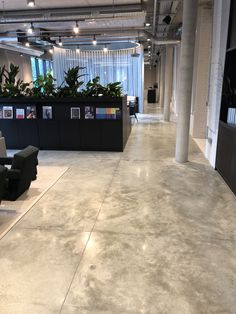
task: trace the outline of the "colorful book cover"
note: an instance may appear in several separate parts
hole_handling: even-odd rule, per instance
[[[25,110],[22,108],[16,108],[16,119],[24,119],[25,117]]]
[[[120,109],[118,108],[96,108],[96,119],[114,119],[112,120],[120,119],[121,117]]]
[[[37,117],[36,110],[36,106],[27,106],[26,111],[26,118],[29,119],[36,119]]]

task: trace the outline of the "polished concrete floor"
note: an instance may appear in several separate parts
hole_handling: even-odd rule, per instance
[[[45,165],[69,166],[68,170],[60,179],[33,207],[0,242],[0,314],[47,314],[52,313],[75,314],[198,314],[213,313],[223,314],[236,313],[236,199],[218,174],[209,166],[196,144],[191,140],[189,162],[183,165],[174,162],[175,138],[175,124],[162,122],[160,116],[156,114],[156,107],[149,104],[148,113],[140,117],[139,122],[135,123],[127,147],[123,153],[96,152],[40,152],[40,164]]]

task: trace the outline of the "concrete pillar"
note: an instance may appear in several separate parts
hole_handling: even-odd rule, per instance
[[[160,81],[160,102],[159,100],[160,107],[164,107],[164,97],[165,81],[165,56],[166,58],[165,54],[165,50],[163,50],[161,54],[161,64]]]
[[[212,4],[208,3],[206,4],[202,3],[198,9],[197,23],[195,43],[194,60],[193,82],[192,93],[192,107],[190,129],[190,134],[195,138],[206,139],[207,115],[207,107],[209,82],[210,60],[211,44],[212,22],[212,15],[213,11]]]
[[[170,121],[170,105],[172,92],[173,72],[173,47],[169,46],[167,46],[166,51],[165,74],[165,82],[164,101],[164,121]]]
[[[221,102],[222,86],[222,80],[224,72],[224,68],[226,49],[230,8],[230,0],[214,1],[213,12],[212,54],[211,56],[209,96],[208,103],[208,131],[206,147],[206,155],[210,162],[213,167],[215,167],[216,155],[217,148],[218,132],[220,113]]]
[[[198,5],[198,1],[194,0],[184,0],[183,7],[183,26],[181,47],[180,64],[180,83],[178,97],[178,116],[176,138],[176,153],[175,157],[177,162],[183,163],[188,161],[189,133],[190,120],[191,104],[192,82],[193,72],[194,52],[194,48],[196,25],[197,9]]]
[[[158,85],[156,100],[156,102],[159,102],[160,100],[160,77],[161,67],[160,60],[157,64],[156,80],[156,81]]]

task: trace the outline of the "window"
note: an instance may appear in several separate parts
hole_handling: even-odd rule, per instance
[[[46,75],[47,72],[52,71],[52,61],[48,60],[44,60],[39,58],[31,57],[31,61],[32,75],[33,81],[35,81],[39,75]]]

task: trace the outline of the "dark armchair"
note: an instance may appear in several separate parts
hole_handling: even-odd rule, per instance
[[[11,165],[11,168],[7,170],[6,186],[4,195],[4,199],[12,200],[13,201],[15,200],[30,187],[31,181],[36,179],[37,175],[37,170],[38,158],[37,160],[38,152],[38,148],[31,146],[27,146],[26,148],[15,154],[11,157],[0,158],[0,165]]]
[[[3,166],[0,165],[0,205],[1,203],[1,202],[4,196],[6,183],[7,172],[7,168]]]

